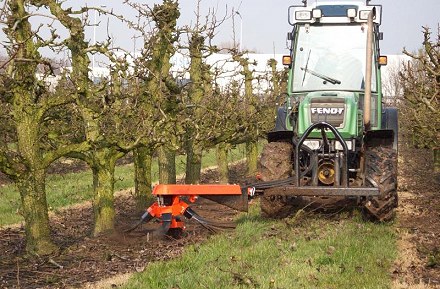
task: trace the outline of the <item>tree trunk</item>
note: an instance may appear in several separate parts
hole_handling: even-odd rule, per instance
[[[186,169],[185,184],[200,184],[202,162],[201,164],[202,156],[202,149],[191,140],[188,140],[186,150]]]
[[[158,148],[158,153],[159,175],[159,183],[164,184],[175,184],[176,182],[176,177],[175,156],[175,152],[168,149],[164,146],[162,146]]]
[[[247,167],[247,175],[252,175],[256,173],[257,172],[258,156],[258,142],[256,141],[250,141],[246,143],[246,147]]]
[[[136,206],[137,210],[141,211],[145,210],[149,202],[152,198],[152,181],[151,183],[152,173],[151,169],[152,163],[152,157],[151,150],[145,147],[141,147],[134,150],[133,154],[134,158],[135,178],[135,194]]]
[[[436,173],[440,173],[440,148],[433,148],[434,162],[434,172]]]
[[[106,159],[103,163],[92,165],[94,194],[94,220],[95,222],[93,231],[93,235],[96,236],[106,233],[110,233],[114,231],[114,220],[115,216],[114,199],[114,182],[115,160],[110,159]]]
[[[58,251],[58,247],[51,241],[50,234],[49,220],[48,213],[48,209],[45,190],[45,171],[41,169],[27,173],[23,173],[16,183],[21,196],[22,206],[22,210],[25,221],[26,243],[26,250],[31,253],[41,255],[47,255]]]
[[[220,176],[220,180],[219,180],[221,184],[225,184],[229,183],[229,178],[228,157],[228,145],[224,143],[221,143],[216,145],[216,155],[218,168]]]
[[[187,134],[186,151],[187,155],[186,164],[186,174],[185,183],[190,184],[196,184],[200,183],[202,148],[201,140],[197,138],[198,130],[194,125],[201,121],[206,112],[199,106],[203,99],[203,98],[208,96],[212,85],[210,79],[209,71],[204,64],[204,58],[203,54],[205,38],[201,33],[200,29],[197,25],[191,36],[189,43],[189,53],[191,61],[189,70],[191,85],[188,94],[189,99],[195,107],[192,111],[192,116],[193,122],[187,130]]]

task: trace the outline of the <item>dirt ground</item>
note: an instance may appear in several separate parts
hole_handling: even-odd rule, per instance
[[[433,175],[432,156],[432,151],[407,148],[406,144],[401,144],[399,154],[399,203],[397,223],[397,229],[399,233],[399,257],[395,264],[393,271],[395,288],[440,288],[440,175]]]
[[[117,198],[117,214],[116,221],[117,233],[99,238],[90,238],[92,227],[92,209],[89,203],[62,210],[51,218],[51,224],[54,234],[54,239],[61,248],[60,254],[46,258],[29,258],[24,253],[24,232],[22,227],[13,227],[0,230],[0,288],[64,288],[68,287],[83,288],[88,284],[96,284],[101,280],[107,280],[105,284],[110,287],[133,272],[141,271],[152,262],[178,257],[188,245],[204,241],[212,234],[205,229],[192,221],[187,221],[186,236],[178,240],[166,239],[156,240],[150,232],[159,225],[154,223],[145,225],[130,233],[122,233],[141,217],[139,212],[135,212],[133,201],[128,193]],[[429,151],[410,149],[401,145],[399,160],[399,193],[400,201],[396,226],[399,237],[399,255],[391,272],[394,280],[394,288],[440,288],[440,179],[429,173],[433,170],[430,166],[431,155]],[[201,215],[211,220],[231,221],[237,212],[206,200],[202,200],[192,207]],[[236,183],[243,174],[243,166],[238,166],[230,175]],[[204,176],[204,182],[214,182],[217,178],[215,171],[208,171]]]

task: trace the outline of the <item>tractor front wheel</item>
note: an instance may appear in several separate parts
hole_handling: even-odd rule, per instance
[[[379,188],[380,195],[367,200],[363,208],[363,214],[365,218],[373,221],[382,222],[390,221],[394,218],[395,210],[398,204],[397,183],[397,153],[395,149],[388,147],[373,147],[367,149],[366,156],[366,182],[368,186]]]
[[[272,181],[285,179],[292,176],[293,170],[292,162],[293,148],[293,144],[286,142],[271,142],[266,144],[262,152],[259,164],[259,171],[262,181]],[[285,218],[293,211],[294,207],[285,197],[277,195],[271,194],[271,189],[266,189],[260,198],[261,216],[269,218]]]

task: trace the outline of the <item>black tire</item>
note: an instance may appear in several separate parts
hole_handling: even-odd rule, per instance
[[[167,231],[166,236],[172,239],[176,239],[176,240],[180,239],[184,236],[184,232],[183,228],[171,228]]]
[[[367,149],[366,156],[366,182],[369,187],[378,187],[380,192],[380,196],[369,199],[365,204],[363,208],[363,214],[366,219],[378,222],[387,222],[393,220],[395,213],[395,209],[398,205],[397,182],[397,151],[390,147],[373,147]]]
[[[285,179],[292,176],[293,168],[292,153],[293,155],[293,147],[291,143],[285,142],[271,142],[267,143],[263,149],[259,162],[259,171],[262,181],[269,181]]]
[[[293,147],[291,143],[285,142],[269,142],[263,149],[259,163],[259,170],[262,181],[271,181],[285,179],[292,176],[293,170],[292,161]],[[278,195],[271,194],[271,189],[266,189],[260,199],[261,215],[267,218],[285,218],[294,210],[294,206],[287,201],[286,198]]]
[[[288,202],[285,197],[278,195],[271,194],[271,189],[267,189],[261,197],[260,200],[261,216],[265,218],[277,219],[281,219],[285,218],[289,216],[296,210],[296,206]]]

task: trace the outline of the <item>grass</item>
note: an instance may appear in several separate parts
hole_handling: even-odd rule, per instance
[[[91,170],[88,170],[83,172],[60,175],[48,175],[46,182],[46,192],[49,210],[56,210],[60,208],[90,200],[93,198],[92,175]],[[24,220],[18,212],[20,207],[20,197],[15,185],[11,184],[0,187],[0,227],[5,225],[18,223]],[[115,191],[132,188],[134,187],[134,169],[133,165],[116,166],[115,175]],[[216,161],[215,150],[210,150],[203,156],[202,165],[204,168],[216,165]],[[245,158],[244,146],[240,145],[230,151],[229,161],[235,161]],[[185,169],[185,156],[178,156],[176,159],[176,170],[178,175],[184,173]],[[153,161],[152,178],[153,182],[158,180],[158,172],[157,161]]]
[[[381,225],[363,222],[360,217],[349,218],[333,221],[311,216],[302,219],[301,223],[292,219],[284,222],[260,219],[258,209],[254,207],[251,212],[239,219],[239,225],[233,233],[214,236],[203,245],[195,245],[187,249],[183,255],[177,259],[150,264],[145,271],[134,275],[123,288],[238,288],[339,288],[391,288],[391,278],[388,272],[396,254],[395,235],[392,225]]]

